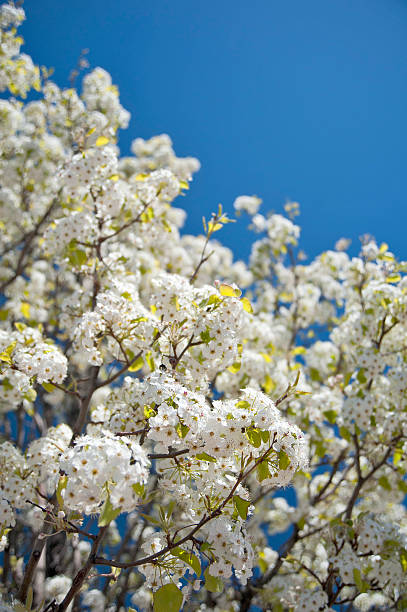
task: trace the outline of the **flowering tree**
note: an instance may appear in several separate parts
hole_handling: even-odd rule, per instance
[[[308,264],[298,248],[297,204],[287,205],[285,215],[260,215],[260,199],[241,195],[235,202],[236,213],[247,212],[259,239],[254,242],[248,266],[213,238],[229,219],[221,207],[204,223],[204,236],[180,235],[185,213],[171,203],[186,190],[199,162],[192,158],[177,158],[167,135],[132,142],[133,157],[119,158],[117,132],[130,120],[106,71],[98,68],[84,77],[81,96],[74,88],[61,89],[23,53],[16,28],[25,16],[22,9],[8,3],[1,7],[0,88],[13,96],[0,101],[1,312],[0,343],[1,410],[0,469],[0,547],[2,551],[2,608],[19,611],[230,610],[322,611],[337,610],[407,610],[406,448],[407,400],[407,263],[399,263],[387,247],[366,239],[359,258],[346,255],[346,240]],[[271,547],[277,533],[283,533],[281,547]],[[289,485],[293,506],[281,490]],[[32,89],[38,92],[29,103],[23,101]]]

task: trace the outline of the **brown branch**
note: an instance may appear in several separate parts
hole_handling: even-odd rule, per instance
[[[134,567],[154,562],[155,560],[169,552],[174,548],[179,546],[193,539],[195,534],[206,524],[221,514],[224,507],[229,503],[238,487],[257,467],[261,462],[268,458],[274,447],[274,443],[276,439],[276,435],[274,435],[273,441],[270,446],[254,463],[246,472],[241,470],[237,479],[231,490],[225,499],[208,515],[204,516],[198,524],[185,536],[179,540],[175,541],[170,541],[168,545],[161,550],[144,558],[128,563],[105,559],[101,557],[97,557],[93,560],[95,565],[109,565],[113,567],[126,568]]]
[[[154,459],[165,459],[178,457],[178,456],[186,454],[190,452],[190,449],[181,449],[183,450],[174,451],[167,453],[161,453],[153,454],[155,453],[148,454],[148,458],[153,460]]]
[[[64,612],[69,606],[71,602],[80,590],[88,575],[91,569],[100,544],[108,527],[108,525],[101,528],[94,541],[86,563],[77,573],[73,580],[72,585],[64,599],[57,608],[58,612]]]
[[[19,242],[25,241],[17,261],[17,266],[12,276],[8,280],[3,282],[0,286],[0,293],[3,293],[6,288],[19,276],[24,272],[26,265],[25,259],[30,250],[31,244],[37,235],[41,226],[47,219],[58,202],[58,198],[54,198],[51,204],[39,220],[31,232],[30,232]]]
[[[88,392],[81,400],[80,409],[76,422],[73,428],[73,435],[71,440],[71,444],[76,437],[80,434],[85,424],[87,416],[89,406],[92,396],[94,392],[98,387],[96,383],[100,367],[101,366],[92,366],[90,381]]]

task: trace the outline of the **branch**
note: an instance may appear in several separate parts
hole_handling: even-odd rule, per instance
[[[19,276],[23,273],[26,265],[26,263],[24,260],[26,256],[29,252],[31,244],[37,235],[39,230],[41,226],[46,220],[49,216],[59,200],[55,197],[51,204],[37,223],[34,227],[32,231],[30,232],[23,238],[24,244],[19,256],[16,269],[13,274],[8,280],[3,282],[0,286],[0,293],[3,293],[6,288]]]
[[[57,609],[58,612],[64,612],[69,606],[71,602],[79,592],[91,569],[100,544],[109,525],[107,525],[101,528],[94,541],[86,563],[79,571],[73,579],[72,585],[64,599],[59,605]]]
[[[237,488],[257,467],[261,462],[267,458],[273,449],[276,435],[274,435],[273,441],[267,451],[260,456],[249,469],[245,472],[241,470],[234,485],[229,493],[222,503],[217,506],[209,515],[203,517],[199,523],[185,536],[179,540],[171,542],[161,550],[146,557],[135,561],[126,563],[113,560],[109,560],[101,557],[96,557],[93,563],[96,565],[107,565],[124,569],[143,565],[154,562],[155,560],[169,552],[174,548],[180,546],[188,541],[192,540],[195,534],[206,524],[218,516],[222,514],[222,511],[232,498]]]

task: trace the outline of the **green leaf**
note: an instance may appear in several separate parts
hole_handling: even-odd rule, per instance
[[[95,143],[97,147],[103,146],[109,143],[109,139],[105,136],[99,136],[96,141]]]
[[[153,594],[153,608],[154,612],[178,612],[182,609],[183,596],[182,592],[172,582],[163,586]]]
[[[145,497],[145,485],[144,485],[140,483],[134,483],[133,485],[132,483],[132,488],[138,496],[142,498],[143,500]]]
[[[148,521],[155,525],[160,525],[160,521],[158,520],[154,517],[140,512],[139,514],[147,521]]]
[[[402,449],[395,449],[393,460],[394,465],[397,466],[399,462],[400,462],[404,455]]]
[[[205,581],[205,586],[207,590],[213,593],[218,593],[222,592],[224,587],[223,583],[221,579],[217,577],[211,576],[209,572],[209,568],[207,568],[204,573]]]
[[[323,414],[329,422],[329,423],[334,424],[336,423],[337,413],[333,410],[326,410],[328,411],[324,411]]]
[[[339,428],[339,432],[342,438],[343,438],[349,442],[351,441],[351,435],[349,431],[346,427],[342,426]]]
[[[145,359],[147,364],[150,369],[150,371],[154,371],[155,370],[155,366],[153,357],[151,352],[150,350],[147,354],[146,352]]]
[[[262,388],[263,387],[266,394],[270,393],[276,388],[276,384],[270,376],[269,374],[266,374],[264,381],[262,384]]]
[[[250,403],[248,401],[244,400],[240,400],[236,403],[236,407],[242,409],[246,409],[250,407]]]
[[[137,371],[143,367],[144,363],[142,356],[139,356],[132,364],[128,369],[129,372],[133,372]]]
[[[369,583],[362,579],[361,571],[357,568],[353,568],[353,575],[355,584],[358,589],[361,593],[367,592],[369,589]]]
[[[196,458],[203,461],[212,462],[216,463],[217,459],[209,455],[205,452],[203,452],[196,455],[195,456]]]
[[[76,267],[80,267],[85,264],[87,260],[87,256],[85,252],[81,249],[75,248],[69,253],[68,258],[68,259],[71,264],[72,265]]]
[[[247,520],[248,508],[250,507],[251,503],[250,501],[243,499],[239,496],[234,494],[233,499],[234,505],[239,515],[243,520]]]
[[[188,434],[189,430],[189,427],[179,422],[178,423],[175,428],[177,433],[177,434],[181,439],[186,437],[185,436]]]
[[[68,478],[65,474],[65,476],[60,476],[56,492],[57,500],[60,507],[63,508],[64,504],[64,501],[62,495],[62,490],[66,488],[68,480]]]
[[[263,460],[256,468],[257,478],[259,482],[261,482],[266,479],[270,477],[271,477],[268,462],[267,460]]]
[[[260,447],[262,443],[262,437],[259,430],[251,427],[247,429],[246,430],[246,436],[250,444],[256,448]]]
[[[11,356],[12,353],[17,343],[15,340],[14,342],[9,345],[0,355],[0,360],[10,364],[12,363]]]
[[[43,381],[42,386],[45,390],[46,391],[50,393],[54,391],[56,388],[52,383],[48,383],[44,382]]]
[[[227,369],[232,373],[236,373],[240,370],[241,366],[241,363],[239,362],[235,362],[235,363],[228,367]]]
[[[316,382],[322,382],[322,380],[319,371],[315,368],[310,367],[310,379]]]
[[[407,572],[407,550],[405,549],[401,549],[400,552],[400,563],[402,566],[404,572]]]
[[[240,297],[241,293],[240,289],[235,289],[231,286],[223,283],[219,287],[219,291],[222,296],[231,297]]]
[[[397,485],[400,491],[401,491],[405,494],[407,494],[407,482],[406,482],[402,480],[398,481]]]
[[[146,223],[153,219],[154,217],[154,212],[152,208],[153,207],[148,207],[140,216],[140,220],[144,223]]]
[[[101,527],[109,525],[111,521],[115,519],[121,512],[121,508],[114,508],[111,503],[109,495],[103,505],[97,526]]]
[[[326,450],[326,448],[321,440],[317,440],[316,442],[315,440],[315,450],[316,454],[319,458],[323,458],[325,456],[327,448]]]
[[[4,351],[5,352],[0,353],[0,361],[10,364],[12,363],[12,361],[10,355],[6,354],[8,353]]]
[[[21,302],[20,309],[22,314],[24,318],[29,319],[30,317],[30,304],[27,302]]]
[[[363,384],[367,382],[367,379],[365,375],[365,371],[364,368],[360,368],[358,372],[356,377],[358,381],[362,384]]]
[[[190,552],[184,550],[179,547],[174,548],[170,551],[172,555],[180,559],[185,563],[189,565],[193,570],[198,578],[200,577],[201,573],[201,566],[199,561],[196,555]]]
[[[206,330],[201,332],[200,335],[200,337],[203,343],[208,344],[209,344],[210,341],[214,339],[210,334],[210,331],[208,327]]]
[[[391,491],[392,489],[391,485],[387,477],[383,475],[378,480],[378,484],[384,489],[388,491]]]
[[[268,569],[269,565],[263,558],[259,557],[258,561],[258,565],[262,573],[266,573],[264,572]]]
[[[241,299],[241,302],[245,311],[249,313],[253,313],[253,309],[251,304],[247,297],[245,297]]]
[[[283,470],[287,469],[291,462],[290,458],[289,457],[285,451],[281,450],[280,450],[278,454],[279,468],[279,469]]]

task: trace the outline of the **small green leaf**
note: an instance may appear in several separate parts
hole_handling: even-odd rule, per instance
[[[169,583],[161,587],[161,588],[154,592],[153,597],[153,606],[154,612],[178,612],[181,610],[183,599],[183,594],[173,583]]]
[[[64,506],[64,501],[62,495],[62,490],[66,488],[68,480],[68,478],[65,474],[65,476],[60,476],[56,492],[57,499],[58,503],[61,508]]]
[[[353,568],[353,575],[355,584],[360,592],[363,593],[368,591],[370,586],[369,583],[362,579],[361,571],[357,568]]]
[[[270,393],[276,388],[276,384],[270,376],[269,374],[266,374],[264,381],[262,384],[262,386],[266,394]]]
[[[327,448],[326,450],[326,448],[321,440],[316,440],[315,443],[315,450],[316,454],[319,458],[323,458],[325,456]]]
[[[241,367],[241,363],[240,362],[236,362],[227,368],[231,373],[235,373],[239,372],[239,371]]]
[[[365,371],[364,368],[360,368],[358,372],[356,377],[358,381],[362,384],[363,384],[367,382],[367,379],[365,375]]]
[[[150,369],[150,371],[154,371],[155,369],[155,365],[153,357],[151,352],[150,350],[147,354],[146,352],[145,359],[147,364]]]
[[[404,455],[402,449],[395,449],[393,460],[394,465],[397,466],[399,462],[400,462]]]
[[[201,332],[200,335],[200,337],[203,343],[208,344],[209,344],[210,341],[214,339],[210,334],[210,331],[208,327],[206,330]]]
[[[233,499],[234,505],[239,515],[243,520],[247,519],[248,510],[251,504],[251,502],[247,500],[243,499],[239,496],[234,494]]]
[[[42,386],[45,390],[46,391],[50,393],[54,391],[56,388],[52,383],[48,383],[44,382],[43,381]]]
[[[384,489],[388,491],[391,491],[392,489],[391,485],[387,477],[383,475],[378,480],[378,484]]]
[[[291,462],[291,461],[289,457],[285,451],[281,450],[280,450],[278,454],[279,468],[279,469],[283,470],[287,469]]]
[[[407,550],[405,549],[401,549],[400,552],[400,563],[402,566],[404,572],[407,572]]]
[[[319,371],[315,368],[310,367],[310,379],[316,382],[322,382],[322,380]]]
[[[121,512],[121,508],[114,508],[111,503],[109,495],[103,505],[98,522],[98,526],[101,527],[109,525],[111,521],[115,519]]]
[[[129,372],[133,372],[137,371],[143,367],[144,362],[142,357],[140,355],[128,369]]]
[[[178,436],[182,439],[183,438],[187,435],[189,431],[189,427],[179,422],[176,426],[176,429],[175,427]]]
[[[240,297],[241,293],[240,289],[235,289],[231,286],[226,284],[221,284],[219,287],[219,291],[222,296],[229,297]]]
[[[245,409],[250,408],[250,404],[248,401],[242,400],[240,400],[236,403],[236,407],[240,409]]]
[[[139,514],[147,521],[148,521],[155,525],[160,525],[160,521],[158,520],[154,517],[140,512]]]
[[[68,259],[71,264],[72,265],[76,267],[80,267],[85,264],[87,260],[87,256],[85,252],[84,251],[77,248],[75,248],[69,253],[68,258]]]
[[[207,590],[213,593],[218,593],[222,592],[224,587],[223,583],[221,579],[217,577],[211,576],[209,572],[209,568],[207,568],[204,573],[205,581],[205,586]]]
[[[339,428],[339,432],[341,436],[341,437],[350,442],[351,440],[351,435],[349,431],[346,427],[342,426]]]
[[[250,444],[256,448],[260,447],[262,443],[262,437],[259,430],[251,427],[246,429],[246,436]]]
[[[334,424],[336,423],[337,413],[333,410],[326,410],[328,411],[324,411],[323,414],[329,422],[329,423]]]
[[[105,136],[99,136],[96,140],[95,144],[99,147],[102,146],[103,146],[109,143],[109,138],[108,138]]]
[[[27,302],[22,302],[20,306],[20,309],[22,314],[24,318],[29,319],[30,317],[30,304]]]
[[[136,494],[143,499],[145,498],[145,485],[144,485],[140,483],[135,483],[131,485]]]
[[[180,559],[191,567],[199,579],[201,573],[201,566],[199,561],[196,555],[184,550],[179,547],[174,548],[170,551],[172,555]]]
[[[245,311],[249,313],[253,313],[253,309],[251,304],[247,297],[245,297],[241,299],[241,302]]]
[[[259,482],[261,482],[266,479],[271,477],[268,462],[267,460],[263,460],[256,468],[257,478]]]
[[[203,461],[212,462],[216,463],[216,458],[215,458],[204,452],[203,452],[196,455],[194,456],[198,459]]]
[[[405,494],[407,494],[407,482],[400,480],[399,482],[398,480],[397,486],[401,492],[402,491]]]

